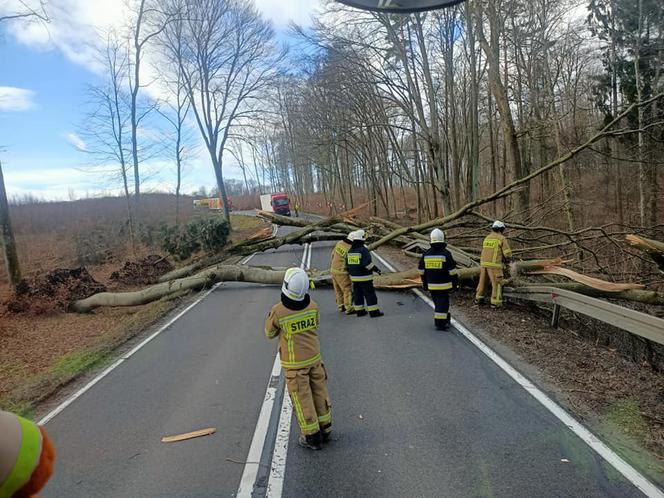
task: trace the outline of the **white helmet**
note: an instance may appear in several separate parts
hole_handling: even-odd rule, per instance
[[[309,278],[306,272],[300,268],[289,268],[286,272],[282,288],[282,292],[289,298],[295,301],[303,301],[309,289]]]
[[[445,241],[445,236],[443,231],[437,228],[431,231],[430,238],[432,244],[437,243],[444,243]]]
[[[349,234],[349,240],[354,241],[365,241],[366,239],[366,233],[363,229],[359,229]]]
[[[497,220],[492,224],[492,228],[497,229],[505,229],[506,227],[504,223],[501,221]]]

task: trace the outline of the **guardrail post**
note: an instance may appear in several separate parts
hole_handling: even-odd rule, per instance
[[[551,325],[554,328],[558,328],[560,316],[561,306],[557,304],[554,304],[552,316]]]

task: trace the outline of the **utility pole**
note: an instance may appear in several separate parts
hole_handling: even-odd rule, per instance
[[[11,225],[9,213],[9,209],[4,180],[1,160],[0,163],[0,229],[2,241],[3,252],[5,264],[9,278],[9,284],[15,289],[21,279],[21,275],[16,248],[15,241]]]

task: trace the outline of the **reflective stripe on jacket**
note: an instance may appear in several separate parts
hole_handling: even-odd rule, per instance
[[[331,257],[331,273],[343,274],[347,274],[346,259],[347,254],[351,246],[351,244],[344,240],[340,240],[335,246],[332,252]]]
[[[505,260],[511,260],[512,252],[506,237],[500,233],[496,232],[493,232],[484,239],[481,257],[481,266],[489,268],[503,268]]]
[[[279,336],[279,347],[281,364],[284,369],[292,369],[303,368],[313,365],[321,360],[320,343],[317,330],[320,322],[318,306],[312,299],[308,306],[301,310],[293,310],[286,307],[282,302],[273,306],[265,324],[265,333],[268,338],[274,338]]]
[[[418,271],[421,276],[423,284],[427,286],[429,291],[446,290],[451,290],[458,281],[456,266],[453,256],[447,248],[445,243],[434,243],[429,250],[424,253],[420,259],[418,267]]]
[[[0,411],[0,498],[11,497],[28,483],[39,462],[42,450],[42,435],[37,425],[30,421],[8,412]]]
[[[346,257],[348,272],[352,282],[360,282],[373,281],[373,272],[376,267],[372,260],[370,251],[365,247],[363,243],[359,242],[353,244]]]

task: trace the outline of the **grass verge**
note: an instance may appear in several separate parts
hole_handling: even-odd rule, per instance
[[[0,398],[0,408],[28,417],[32,417],[38,404],[52,395],[59,389],[86,373],[102,368],[113,360],[115,351],[125,343],[153,324],[177,305],[176,301],[160,301],[140,307],[133,312],[129,312],[120,319],[114,318],[112,322],[108,313],[100,312],[95,317],[100,334],[91,342],[53,359],[48,365],[31,375],[25,376],[15,375],[9,391]],[[18,375],[22,370],[17,365],[12,368]]]

